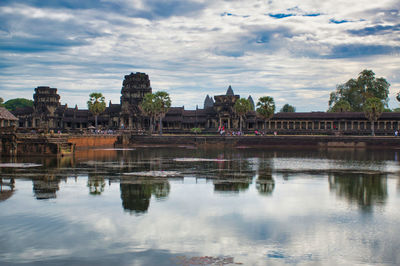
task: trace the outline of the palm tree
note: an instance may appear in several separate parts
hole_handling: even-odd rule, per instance
[[[366,118],[371,122],[371,128],[373,137],[375,134],[374,128],[374,124],[378,119],[381,115],[384,110],[384,105],[380,99],[375,97],[371,97],[366,100],[366,102],[363,107]]]
[[[251,109],[251,104],[249,100],[244,98],[239,98],[235,103],[233,109],[234,107],[234,112],[238,115],[240,119],[239,124],[240,128],[240,132],[242,132],[242,128],[243,118],[252,108]]]
[[[88,108],[91,113],[95,116],[95,126],[97,130],[97,119],[98,115],[105,111],[106,107],[105,98],[102,94],[103,93],[98,93],[94,92],[89,95],[90,98],[89,101],[87,101]]]
[[[157,108],[157,114],[159,118],[159,134],[162,135],[162,119],[168,111],[171,105],[171,100],[168,93],[163,91],[160,91],[155,93],[155,100]]]
[[[155,94],[149,93],[147,93],[144,97],[142,102],[139,106],[142,112],[150,118],[150,122],[149,133],[152,134],[153,132],[153,127],[154,121],[156,117],[158,107],[157,109],[156,97]]]
[[[259,115],[264,119],[264,127],[266,130],[266,122],[273,117],[275,110],[275,105],[274,100],[272,97],[268,96],[264,96],[264,97],[259,98],[257,105],[258,108],[256,110]]]

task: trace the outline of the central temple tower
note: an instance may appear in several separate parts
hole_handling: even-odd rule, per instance
[[[147,74],[138,72],[125,75],[121,92],[121,96],[120,100],[121,104],[121,118],[120,125],[126,128],[134,128],[138,129],[143,126],[142,115],[139,106],[143,99],[145,94],[152,93],[152,89],[150,85],[150,81]]]

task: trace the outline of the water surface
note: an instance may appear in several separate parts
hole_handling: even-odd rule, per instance
[[[0,264],[11,265],[23,264],[36,265],[189,265],[208,264],[281,265],[285,264],[308,265],[350,265],[361,264],[400,265],[400,177],[399,153],[395,151],[340,150],[195,149],[182,148],[99,149],[78,152],[75,157],[2,159],[0,166],[1,187],[0,196]]]

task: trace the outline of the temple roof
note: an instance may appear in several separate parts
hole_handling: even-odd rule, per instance
[[[251,96],[251,94],[248,98],[249,103],[250,102],[252,110],[253,112],[255,109],[255,105],[253,100]]]
[[[234,93],[232,88],[230,84],[226,93],[227,96],[234,96]]]
[[[214,103],[214,100],[210,97],[208,96],[210,95],[207,95],[204,101],[204,107],[203,107],[204,109],[208,108],[213,107]]]
[[[10,112],[5,108],[4,107],[0,107],[0,120],[18,120],[18,118],[17,118]]]

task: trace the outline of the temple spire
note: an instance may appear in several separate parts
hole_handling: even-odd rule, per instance
[[[230,84],[226,93],[227,96],[234,96],[234,93]]]

